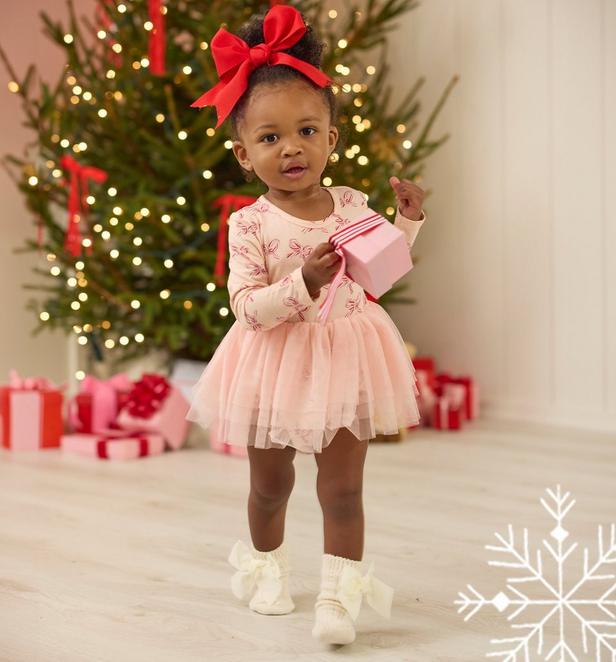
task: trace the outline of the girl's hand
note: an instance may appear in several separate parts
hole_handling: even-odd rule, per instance
[[[422,205],[425,193],[419,186],[408,180],[399,180],[396,176],[389,177],[389,182],[395,193],[399,210],[402,215],[411,220],[417,221],[421,217]]]

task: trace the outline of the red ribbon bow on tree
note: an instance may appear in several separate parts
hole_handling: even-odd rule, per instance
[[[216,128],[224,121],[247,88],[250,74],[253,70],[265,64],[272,65],[282,64],[295,68],[320,87],[324,87],[333,82],[324,72],[308,63],[281,51],[288,49],[298,42],[306,32],[306,27],[298,10],[288,5],[275,5],[267,13],[264,20],[263,29],[265,41],[251,48],[241,39],[221,27],[211,40],[212,53],[220,81],[213,87],[192,103],[191,107],[201,108],[207,105],[216,106],[218,120]]]
[[[125,405],[125,409],[131,416],[148,419],[152,417],[161,407],[171,388],[170,384],[164,376],[153,373],[145,373],[141,379],[134,384],[133,388],[129,394]]]
[[[105,171],[91,166],[82,166],[69,155],[64,155],[61,160],[60,164],[65,171],[69,171],[71,175],[68,205],[69,217],[64,246],[65,250],[75,257],[81,255],[82,245],[80,226],[81,215],[85,213],[88,194],[88,178],[100,183],[104,182],[108,176]],[[92,243],[86,248],[89,256],[92,252]],[[82,200],[86,201],[82,208]]]

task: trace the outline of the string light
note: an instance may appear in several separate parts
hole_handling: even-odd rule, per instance
[[[9,91],[13,93],[17,93],[20,89],[18,83],[15,81],[9,81],[8,86]]]
[[[63,39],[66,44],[71,44],[74,40],[73,36],[72,35],[67,33],[67,34],[64,35]]]
[[[49,312],[43,311],[39,314],[40,319],[43,321],[48,321],[50,318]]]

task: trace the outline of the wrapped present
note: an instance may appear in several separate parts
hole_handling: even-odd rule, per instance
[[[140,430],[159,433],[163,436],[167,444],[174,450],[179,449],[185,442],[189,425],[189,421],[185,419],[189,409],[189,402],[178,388],[172,385],[164,376],[153,373],[145,373],[134,385],[128,396],[124,405],[117,418],[117,425],[123,430]]]
[[[232,455],[240,457],[247,457],[248,453],[246,447],[229,443],[230,442],[225,441],[220,433],[220,424],[213,424],[209,430],[209,440],[210,448],[214,451],[220,453]]]
[[[404,233],[380,214],[368,209],[367,214],[357,221],[342,228],[330,236],[329,240],[335,248],[335,252],[342,258],[338,272],[331,283],[326,297],[320,306],[317,320],[323,323],[326,321],[338,288],[342,282],[345,272],[368,293],[377,298],[392,288],[393,284],[412,269],[412,261]]]
[[[122,372],[104,381],[88,374],[81,382],[80,391],[69,403],[68,415],[71,428],[74,432],[94,433],[102,431],[114,426],[118,413],[124,405],[133,386],[133,382]]]
[[[438,385],[435,391],[436,401],[433,406],[432,425],[435,429],[444,430],[460,430],[464,416],[464,408],[465,392],[462,386],[454,384]]]
[[[422,356],[411,359],[415,371],[416,385],[418,391],[417,402],[421,418],[420,425],[424,427],[430,427],[432,424],[433,413],[437,398],[434,390],[437,385],[435,374],[435,363],[433,357]]]
[[[59,447],[61,436],[64,430],[63,417],[63,392],[67,385],[57,386],[43,377],[21,379],[16,370],[10,370],[10,385],[0,386],[0,445],[15,451],[28,451]]]
[[[426,384],[428,388],[433,390],[437,384],[435,366],[435,362],[432,357],[424,356],[417,357],[411,359],[419,382],[419,376],[422,375],[422,382]]]
[[[464,392],[463,414],[466,420],[472,420],[477,418],[479,414],[479,391],[478,386],[471,376],[465,375],[454,377],[447,373],[439,373],[436,377],[436,382],[441,385],[450,384],[455,384],[461,386]]]
[[[165,441],[162,435],[156,433],[135,431],[131,432],[114,429],[110,429],[99,434],[77,433],[62,435],[61,447],[64,452],[95,458],[122,461],[163,453],[165,446]]]

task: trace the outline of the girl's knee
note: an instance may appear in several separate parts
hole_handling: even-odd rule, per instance
[[[355,517],[363,512],[363,503],[361,486],[356,486],[344,489],[338,486],[336,488],[322,489],[318,491],[318,498],[324,514],[333,518],[342,520]]]

